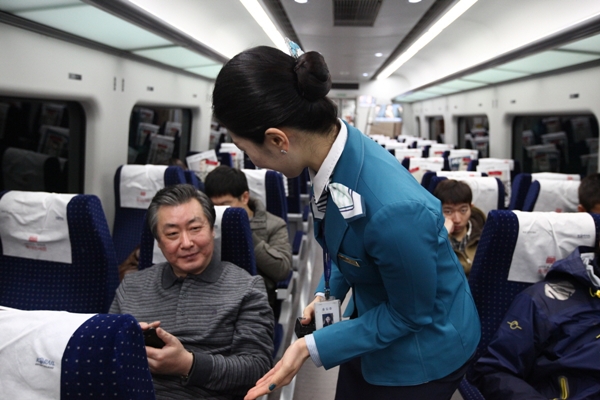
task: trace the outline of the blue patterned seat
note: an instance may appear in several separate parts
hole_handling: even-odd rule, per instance
[[[143,166],[137,165],[123,165],[118,168],[115,174],[114,181],[115,205],[115,218],[113,228],[113,239],[117,257],[118,264],[121,264],[140,243],[140,241],[146,209],[152,196],[149,196],[148,202],[137,208],[123,206],[121,198],[121,179],[124,169],[137,168],[142,167],[149,170],[152,169],[164,171],[164,181],[157,185],[159,189],[163,187],[181,183],[186,183],[186,178],[183,169],[177,166],[171,166],[147,165]],[[139,186],[149,191],[153,186],[147,182],[138,182]]]
[[[148,400],[155,399],[152,377],[148,365],[142,332],[137,322],[131,315],[97,314],[86,321],[75,331],[67,344],[61,363],[61,400],[80,399],[105,398],[139,400]]]
[[[4,255],[4,248],[0,257],[0,305],[25,310],[63,310],[79,313],[90,313],[107,312],[113,299],[118,283],[118,272],[115,251],[104,212],[100,201],[95,195],[75,195],[67,204],[66,211],[72,263],[41,260]],[[57,197],[74,195],[48,194]],[[11,192],[7,191],[0,194],[0,198]]]
[[[530,185],[523,204],[522,211],[545,211],[568,212],[577,212],[577,205],[579,204],[578,193],[578,188],[581,181],[569,180],[534,180]]]
[[[521,173],[516,175],[512,183],[511,192],[511,197],[509,205],[509,210],[523,210],[523,206],[530,186],[532,181],[531,174],[527,173]]]
[[[469,283],[481,322],[481,339],[475,354],[475,360],[481,356],[498,328],[507,310],[515,296],[529,286],[532,283],[509,281],[508,276],[518,236],[519,226],[518,216],[512,211],[506,210],[494,210],[489,213],[481,237],[469,277]],[[465,400],[483,399],[479,391],[464,379],[459,388],[460,392]],[[592,215],[596,229],[596,243],[600,237],[600,215]],[[539,213],[541,219],[546,214],[553,213]],[[570,214],[560,214],[567,218]],[[572,248],[563,251],[571,252]]]

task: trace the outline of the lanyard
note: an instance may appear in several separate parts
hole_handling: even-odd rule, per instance
[[[331,259],[330,254],[327,248],[325,237],[325,233],[324,228],[325,218],[322,219],[321,226],[321,235],[323,243],[323,266],[324,270],[325,290],[325,300],[329,300],[330,294],[330,288],[331,266]]]

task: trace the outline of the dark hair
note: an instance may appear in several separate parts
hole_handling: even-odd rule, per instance
[[[210,198],[218,196],[230,195],[236,198],[240,198],[244,192],[249,191],[248,183],[245,173],[240,170],[225,165],[221,165],[216,168],[207,175],[204,182],[206,195]]]
[[[438,183],[433,194],[444,204],[459,204],[466,203],[470,205],[472,202],[472,192],[470,186],[464,182],[450,179],[445,179]]]
[[[600,173],[595,173],[585,177],[581,182],[578,189],[579,204],[588,212],[592,210],[597,204],[600,204]]]
[[[259,46],[240,53],[227,62],[218,74],[213,91],[213,112],[217,121],[233,133],[258,144],[264,143],[265,131],[269,128],[291,128],[312,133],[325,134],[329,132],[337,120],[337,106],[326,97],[331,87],[331,79],[328,68],[321,54],[314,52],[308,52],[296,59],[277,49],[265,46]]]
[[[180,184],[169,186],[159,190],[153,198],[148,209],[146,216],[146,221],[154,237],[158,240],[158,215],[158,211],[161,206],[176,206],[184,204],[194,199],[198,201],[203,208],[203,212],[208,221],[212,230],[216,217],[214,206],[208,197],[203,193],[190,184]]]

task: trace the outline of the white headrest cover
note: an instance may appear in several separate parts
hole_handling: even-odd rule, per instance
[[[125,165],[121,167],[120,186],[120,206],[126,208],[147,209],[154,195],[161,189],[165,187],[164,178],[164,173],[168,166],[158,165]]]
[[[554,262],[565,258],[578,246],[594,246],[596,238],[595,224],[592,216],[587,213],[523,212],[514,211],[518,218],[519,226],[518,236],[508,276],[509,281],[525,282],[534,283],[543,279],[548,269]]]
[[[3,398],[10,399],[35,399],[48,400],[60,398],[61,376],[61,363],[64,351],[73,333],[94,314],[79,314],[60,311],[25,311],[0,307],[0,329],[5,340],[0,341],[0,377],[0,388]]]
[[[570,180],[555,180],[539,179],[540,189],[533,211],[544,211],[567,212],[577,212],[577,207],[579,203],[578,192],[580,181]]]
[[[247,179],[251,197],[259,200],[266,206],[267,203],[266,198],[266,192],[265,177],[267,170],[265,169],[258,170],[256,169],[241,169],[245,174]]]
[[[8,191],[0,200],[0,237],[2,241],[3,255],[8,256],[65,263],[72,264],[72,257],[67,218],[67,205],[75,195],[37,192]]]
[[[470,186],[473,196],[473,204],[478,208],[486,215],[492,210],[498,209],[498,183],[495,177],[459,177],[452,178],[466,183]]]
[[[550,180],[571,180],[580,181],[580,174],[567,174],[559,173],[545,172],[540,173],[531,173],[532,181],[543,179]]]
[[[26,150],[14,148],[8,148],[5,152],[3,158],[2,167],[5,189],[10,190],[39,191],[45,190],[44,175],[44,164],[49,157],[48,155]]]

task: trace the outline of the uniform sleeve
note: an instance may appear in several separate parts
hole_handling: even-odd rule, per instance
[[[257,234],[252,232],[257,268],[269,278],[276,282],[286,279],[288,277],[292,267],[292,256],[288,233],[287,226],[284,220],[279,218],[275,219],[267,219],[267,224],[275,226],[268,226],[267,230],[269,234],[267,241],[261,239]]]
[[[535,303],[528,294],[522,293],[516,297],[506,315],[502,320],[499,328],[484,354],[474,365],[468,376],[468,380],[476,386],[487,400],[498,400],[511,399],[516,400],[547,399],[525,381],[534,367],[537,356],[536,347],[548,337],[547,320],[543,315],[536,311]]]
[[[274,319],[272,310],[268,303],[266,291],[263,281],[260,277],[254,277],[248,289],[237,319],[232,342],[232,351],[228,354],[210,355],[195,351],[195,363],[186,385],[200,386],[206,389],[222,393],[229,393],[242,396],[272,367],[273,340],[273,323]]]
[[[437,290],[437,257],[440,237],[447,241],[447,231],[442,229],[443,221],[438,221],[438,216],[421,203],[409,201],[390,204],[383,207],[372,216],[364,231],[364,246],[379,270],[389,300],[373,308],[358,318],[333,325],[326,330],[316,330],[314,335],[320,357],[326,369],[367,353],[385,348],[400,337],[419,330],[433,321],[433,313]],[[336,340],[337,333],[352,332],[352,335],[344,334],[344,341]]]

